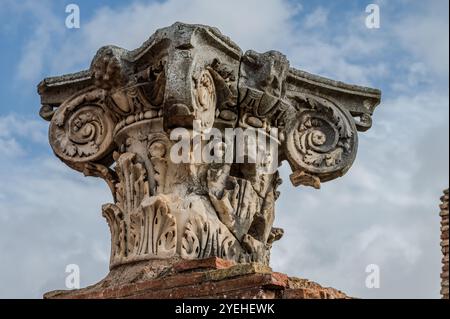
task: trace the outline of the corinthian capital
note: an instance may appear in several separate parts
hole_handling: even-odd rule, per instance
[[[43,79],[38,88],[42,103],[41,116],[50,122],[49,129],[50,144],[56,156],[70,167],[87,175],[101,177],[107,182],[113,194],[114,202],[103,206],[103,214],[111,228],[111,269],[142,261],[148,262],[152,260],[197,259],[215,256],[236,261],[268,263],[273,242],[281,238],[284,231],[273,227],[275,202],[279,195],[277,188],[281,181],[276,170],[285,159],[292,169],[291,181],[295,186],[304,185],[319,188],[321,183],[330,181],[346,173],[352,165],[357,152],[358,132],[364,132],[372,126],[371,117],[380,100],[380,91],[334,81],[291,68],[286,57],[277,51],[262,53],[251,51],[245,53],[227,37],[211,26],[176,24],[157,31],[141,47],[131,51],[111,46],[101,48],[94,58],[89,69],[78,73]],[[264,157],[275,169],[269,172],[261,170],[258,161],[237,162],[234,151],[230,161],[213,161],[177,162],[173,160],[173,148],[178,142],[171,137],[180,127],[191,137],[195,135],[195,122],[203,130],[201,146],[210,140],[204,138],[213,132],[225,133],[229,130],[252,130],[270,138],[270,147],[264,147]],[[237,135],[231,139],[219,138],[222,150],[235,151],[239,148]],[[188,144],[188,158],[193,158],[198,145]],[[246,160],[260,157],[244,156]]]

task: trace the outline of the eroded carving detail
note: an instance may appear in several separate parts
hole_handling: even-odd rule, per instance
[[[214,81],[209,71],[205,69],[200,75],[196,83],[196,88],[195,93],[197,100],[196,116],[194,117],[199,120],[200,120],[201,126],[207,128],[212,127],[214,121],[216,108],[216,93],[214,85]]]
[[[142,203],[137,212],[131,215],[134,243],[133,255],[144,256],[148,255],[160,258],[168,258],[174,256],[176,249],[177,231],[175,218],[171,215],[166,201],[161,196],[148,198]]]
[[[116,152],[115,159],[117,164],[115,169],[119,178],[120,182],[116,184],[116,198],[117,204],[124,212],[132,212],[138,208],[146,195],[149,195],[148,183],[146,179],[146,171],[141,163],[135,163],[136,154],[132,153],[125,153],[119,156]]]
[[[237,256],[236,240],[223,225],[216,224],[200,215],[192,217],[186,224],[182,243],[181,254],[183,258],[190,259],[198,259],[216,256],[225,259],[233,259]]]

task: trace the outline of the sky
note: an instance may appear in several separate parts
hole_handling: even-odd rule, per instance
[[[35,86],[45,77],[87,69],[97,49],[104,45],[113,44],[129,49],[137,48],[157,29],[178,21],[216,26],[245,50],[251,49],[261,52],[276,50],[285,53],[293,67],[341,81],[378,88],[383,91],[382,102],[374,113],[372,130],[359,135],[359,150],[353,167],[344,177],[322,185],[321,190],[292,186],[289,181],[290,172],[286,164],[281,167],[282,184],[276,208],[275,226],[285,228],[285,237],[273,245],[271,265],[274,270],[310,280],[339,289],[352,296],[363,298],[439,298],[441,257],[439,242],[439,198],[449,183],[449,2],[445,0],[339,0],[335,1],[241,0],[92,1],[0,0],[0,252],[0,298],[41,298],[44,292],[65,288],[66,265],[79,264],[82,287],[103,279],[108,271],[110,242],[108,226],[101,215],[101,205],[112,200],[107,186],[102,180],[84,177],[65,166],[53,155],[47,139],[48,124],[37,115],[41,104]],[[380,29],[367,29],[365,8],[372,2],[380,7]],[[80,29],[66,29],[66,5],[76,3],[80,9]],[[366,286],[367,266],[373,264],[379,268],[380,286],[372,289]]]

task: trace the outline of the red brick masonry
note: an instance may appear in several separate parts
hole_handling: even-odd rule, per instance
[[[304,279],[290,278],[286,275],[272,271],[269,267],[258,264],[238,264],[217,258],[211,258],[202,260],[182,261],[174,265],[172,271],[155,279],[149,279],[119,286],[103,287],[96,285],[78,290],[58,291],[48,292],[43,297],[47,299],[58,299],[62,298],[75,299],[110,298],[153,299],[214,298],[247,299],[253,298],[262,299],[345,299],[350,298],[342,292],[332,288],[325,288],[316,283]]]
[[[444,191],[444,195],[440,198],[442,202],[440,206],[440,215],[442,219],[441,222],[441,246],[443,257],[442,262],[443,264],[441,278],[441,292],[443,299],[449,299],[449,205],[449,191],[448,189]]]

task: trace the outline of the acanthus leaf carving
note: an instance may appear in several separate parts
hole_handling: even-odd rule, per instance
[[[117,206],[113,204],[105,204],[102,208],[102,215],[106,219],[110,229],[111,235],[111,263],[121,260],[126,257],[126,250],[125,246],[126,242],[124,239],[125,230],[124,217],[123,211]]]
[[[160,258],[168,258],[174,256],[176,251],[177,234],[176,221],[173,215],[171,215],[167,202],[162,196],[153,196],[145,199],[135,213],[131,216],[135,231],[133,235],[135,239],[134,248],[134,254],[138,256],[144,256],[148,255]]]
[[[226,227],[212,223],[212,221],[200,215],[192,217],[187,221],[181,243],[181,257],[188,259],[201,259],[215,256],[226,259],[235,259],[238,253],[237,254],[236,240]]]
[[[167,258],[174,256],[176,252],[177,234],[176,220],[171,213],[166,200],[160,196],[155,196],[151,197],[146,197],[138,207],[129,215],[122,210],[119,206],[112,204],[106,204],[103,208],[103,215],[107,220],[110,227],[111,235],[111,268],[121,264],[148,259]]]
[[[138,208],[145,196],[149,196],[149,191],[148,184],[146,180],[146,176],[147,172],[141,163],[136,163],[136,154],[132,153],[126,153],[119,155],[116,152],[115,157],[117,165],[116,170],[120,183],[116,183],[116,191],[117,205],[122,208],[123,211],[132,212]]]

